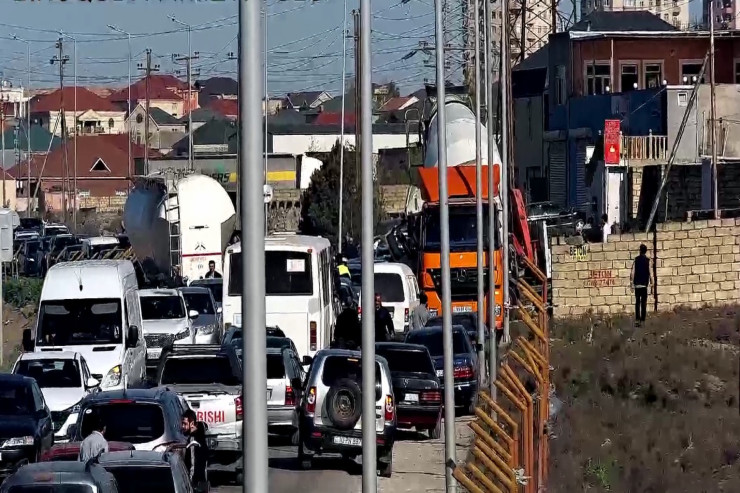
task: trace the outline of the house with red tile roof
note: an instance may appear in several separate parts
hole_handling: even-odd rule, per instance
[[[63,91],[59,89],[45,94],[34,96],[31,101],[31,117],[33,123],[39,124],[54,134],[60,136],[62,132],[61,123],[62,105],[64,108],[64,117],[68,133],[71,136],[75,131],[75,121],[77,121],[77,134],[117,134],[125,132],[125,112],[121,108],[84,87],[65,87]]]
[[[214,99],[209,101],[206,107],[215,113],[231,120],[236,120],[238,116],[238,100],[222,99]]]
[[[409,107],[418,101],[418,98],[412,95],[411,96],[401,97],[395,97],[390,99],[383,104],[379,109],[380,112],[391,112],[400,111],[405,109]]]
[[[16,180],[19,188],[25,189],[30,165],[32,196],[39,187],[40,200],[45,204],[46,210],[59,211],[62,207],[64,194],[63,190],[67,190],[67,201],[70,208],[75,201],[73,187],[75,173],[77,177],[78,207],[89,201],[82,200],[88,198],[105,198],[124,197],[130,187],[130,175],[134,173],[134,161],[144,157],[145,150],[143,146],[133,143],[131,164],[128,157],[128,140],[126,134],[100,134],[96,135],[80,135],[75,139],[71,139],[67,145],[66,164],[70,172],[65,174],[65,151],[63,145],[45,156],[32,156],[31,162],[25,161],[7,171]],[[76,139],[78,143],[76,163],[72,150]],[[150,149],[150,157],[158,157],[162,155]],[[19,196],[18,202],[24,196],[25,192]]]
[[[190,92],[190,103],[188,103],[188,84],[172,75],[166,74],[154,74],[149,76],[148,85],[146,76],[132,84],[130,88],[131,108],[135,108],[139,104],[144,105],[147,97],[147,85],[150,99],[150,106],[159,108],[168,114],[180,117],[190,111],[198,108],[198,91],[194,85]],[[129,93],[129,87],[124,88],[111,94],[107,99],[121,108],[127,108]]]

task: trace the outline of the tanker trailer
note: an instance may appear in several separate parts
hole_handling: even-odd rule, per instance
[[[164,172],[137,179],[124,207],[123,224],[134,252],[148,276],[157,275],[171,276],[177,266],[182,276],[190,280],[203,278],[208,270],[208,263],[212,260],[216,262],[217,271],[222,272],[223,253],[233,232],[236,219],[235,209],[227,191],[215,180],[205,175],[193,174],[176,176],[172,173]]]

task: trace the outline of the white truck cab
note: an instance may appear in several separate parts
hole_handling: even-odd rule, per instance
[[[112,390],[141,385],[144,381],[146,349],[141,329],[142,324],[137,279],[133,264],[127,260],[90,260],[86,261],[58,263],[48,270],[42,289],[35,334],[26,328],[23,335],[23,346],[25,352],[77,352],[83,356],[93,377],[100,382],[100,390]]]
[[[151,371],[158,366],[163,349],[173,345],[195,344],[195,332],[192,321],[200,316],[196,310],[188,310],[182,293],[176,289],[146,289],[140,291],[140,301],[142,310],[143,326],[143,332],[147,347],[147,365]]]

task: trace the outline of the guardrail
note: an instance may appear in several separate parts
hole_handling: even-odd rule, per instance
[[[519,336],[500,360],[495,383],[497,397],[493,399],[488,391],[481,391],[475,412],[476,420],[469,424],[475,435],[470,458],[466,463],[455,467],[453,475],[470,493],[497,493],[512,492],[533,493],[545,490],[547,484],[549,455],[548,428],[551,388],[550,377],[549,322],[547,310],[547,279],[544,273],[528,259],[524,258],[525,266],[541,284],[540,292],[521,279],[516,281],[521,300],[515,309],[520,319],[529,330],[529,337]],[[527,306],[521,306],[524,301],[529,302],[537,315],[531,316]]]

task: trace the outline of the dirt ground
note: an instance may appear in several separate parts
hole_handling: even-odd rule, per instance
[[[554,323],[551,333],[554,339],[552,353],[553,378],[558,396],[565,404],[556,421],[551,442],[550,491],[555,493],[590,492],[740,492],[740,415],[738,397],[738,362],[740,338],[740,307],[652,314],[643,329],[634,329],[631,318],[600,319],[585,317],[578,321]]]
[[[22,331],[31,325],[33,319],[28,319],[18,310],[5,305],[3,312],[2,354],[2,365],[0,365],[0,371],[8,371],[20,352],[22,337]]]

